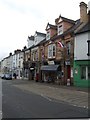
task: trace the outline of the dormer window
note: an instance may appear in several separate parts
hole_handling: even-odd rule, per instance
[[[49,40],[50,38],[50,32],[47,32],[46,36],[46,40]]]
[[[63,27],[64,26],[60,25],[58,27],[58,35],[61,35],[63,32]]]

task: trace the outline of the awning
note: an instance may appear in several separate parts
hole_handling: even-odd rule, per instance
[[[59,66],[60,65],[43,65],[42,67],[41,65],[41,70],[44,71],[57,71]]]

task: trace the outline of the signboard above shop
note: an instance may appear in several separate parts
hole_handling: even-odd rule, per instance
[[[49,66],[50,65],[54,65],[55,64],[54,61],[48,61]]]

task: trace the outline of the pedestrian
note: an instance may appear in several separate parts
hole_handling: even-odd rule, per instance
[[[13,76],[16,80],[16,73],[14,73]]]

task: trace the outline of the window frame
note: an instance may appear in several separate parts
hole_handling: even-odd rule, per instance
[[[64,34],[63,33],[63,25],[58,25],[58,35]]]
[[[50,38],[50,31],[47,31],[46,38],[46,40],[49,40]]]
[[[90,72],[89,74],[90,70],[90,66],[81,66],[81,80],[89,80],[90,78]],[[85,71],[85,75],[83,79],[83,76],[83,67]]]
[[[88,51],[87,55],[90,56],[90,40],[87,41],[88,45]]]
[[[56,54],[56,45],[55,44],[51,44],[49,45],[48,46],[48,58],[55,58]]]

